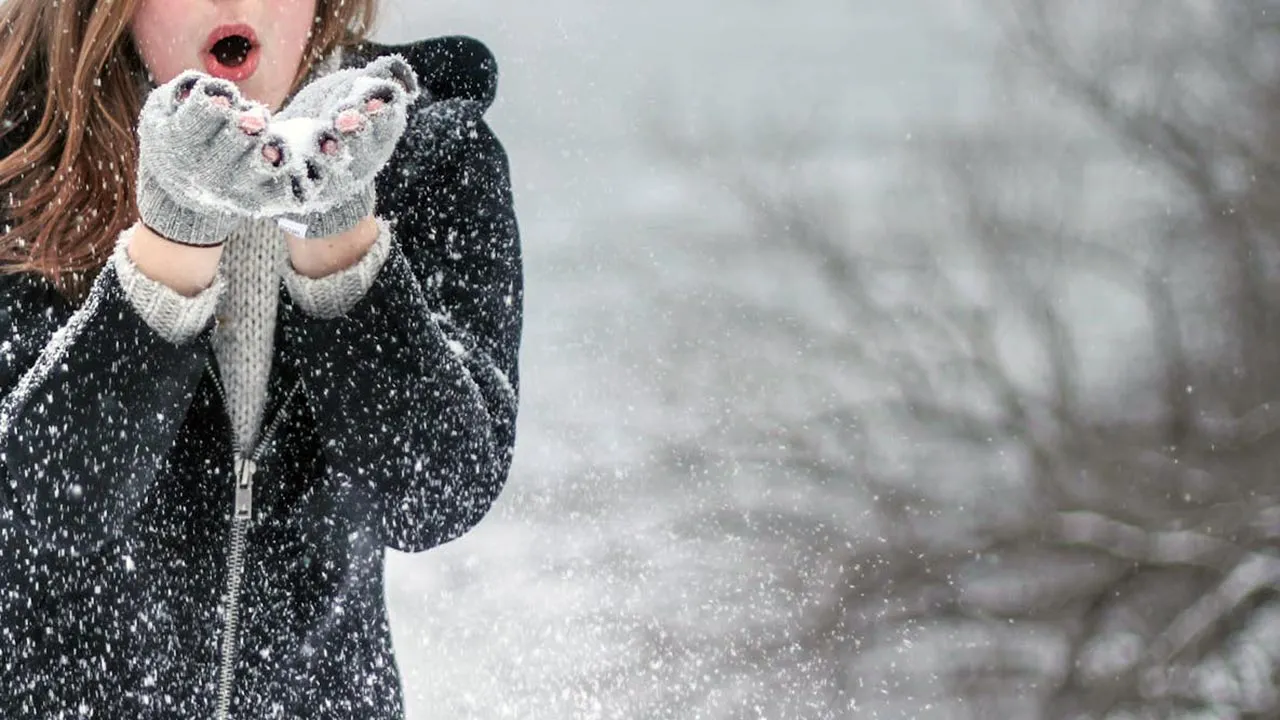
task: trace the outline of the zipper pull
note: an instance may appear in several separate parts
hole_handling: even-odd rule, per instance
[[[236,483],[235,494],[235,518],[240,519],[251,520],[253,509],[253,477],[256,471],[256,462],[250,458],[237,456],[235,460]]]

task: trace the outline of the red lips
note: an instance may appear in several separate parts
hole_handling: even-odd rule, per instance
[[[206,70],[210,75],[233,82],[243,81],[253,75],[257,68],[260,54],[256,34],[252,27],[246,24],[229,24],[217,27],[209,35],[202,54]]]

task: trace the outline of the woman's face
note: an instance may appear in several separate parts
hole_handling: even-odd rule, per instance
[[[247,97],[277,110],[286,98],[297,74],[316,12],[316,0],[141,0],[130,24],[132,36],[150,73],[157,84],[163,84],[186,70],[198,70],[234,82]]]

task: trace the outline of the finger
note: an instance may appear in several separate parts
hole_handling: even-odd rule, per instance
[[[319,135],[317,142],[317,146],[323,156],[330,157],[336,157],[340,155],[343,149],[341,141],[337,135],[333,132],[325,131]]]
[[[283,139],[275,136],[272,136],[263,143],[259,156],[264,163],[273,168],[281,168],[287,163],[289,158],[287,148]]]
[[[178,131],[186,140],[198,142],[207,141],[215,134],[223,130],[240,111],[234,109],[240,102],[239,94],[230,83],[212,78],[201,78],[188,88],[189,83],[180,86],[180,92],[186,95],[174,115]]]
[[[367,120],[364,114],[355,108],[348,108],[338,113],[334,121],[334,127],[337,132],[341,134],[348,135],[358,133],[364,130],[367,125]]]
[[[348,101],[339,105],[331,126],[341,135],[348,137],[364,133],[372,122],[379,122],[385,117],[392,115],[392,111],[402,108],[405,95],[398,85],[391,81],[370,79],[360,84],[361,85]]]
[[[240,114],[237,119],[237,125],[240,130],[247,135],[254,136],[260,135],[267,127],[268,119],[264,111],[258,108],[253,108]]]
[[[416,75],[407,61],[401,56],[396,54],[379,58],[368,65],[366,69],[371,76],[393,81],[409,100],[415,99],[419,92],[419,85]]]
[[[175,108],[187,100],[194,89],[200,81],[206,77],[203,73],[192,71],[185,71],[168,83],[172,92],[173,107]]]
[[[243,98],[236,86],[229,82],[214,78],[207,78],[198,83],[194,92],[198,94],[202,93],[210,104],[220,109],[242,111],[248,109],[249,105]]]
[[[370,115],[377,115],[404,97],[404,92],[397,86],[388,82],[378,84],[366,90],[362,99],[364,111]]]

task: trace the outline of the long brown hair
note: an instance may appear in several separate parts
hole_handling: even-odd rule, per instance
[[[93,278],[109,256],[117,235],[136,220],[134,193],[137,148],[134,124],[142,105],[144,66],[127,29],[139,0],[0,0],[0,147],[11,146],[10,134],[22,142],[0,159],[0,273],[37,272],[49,279],[65,296],[82,299]],[[295,85],[301,82],[311,66],[338,47],[360,42],[372,27],[377,0],[318,0],[316,17]]]

